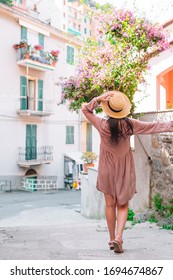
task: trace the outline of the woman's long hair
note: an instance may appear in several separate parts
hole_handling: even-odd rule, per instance
[[[109,117],[107,121],[108,123],[111,134],[110,143],[113,144],[118,144],[118,143],[122,137],[125,138],[126,138],[127,135],[132,135],[133,133],[133,125],[129,118],[117,119]]]

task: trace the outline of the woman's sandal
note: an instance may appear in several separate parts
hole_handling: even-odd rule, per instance
[[[116,241],[113,240],[108,243],[110,250],[114,250],[114,242]]]
[[[121,237],[120,236],[116,236],[116,237],[113,243],[114,245],[114,252],[117,253],[123,253],[124,250],[123,249],[122,245],[123,241]]]

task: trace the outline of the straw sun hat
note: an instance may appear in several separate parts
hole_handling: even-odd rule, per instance
[[[101,103],[100,104],[104,112],[109,116],[113,118],[122,118],[126,117],[129,113],[131,108],[131,104],[129,99],[128,98],[124,93],[117,91],[110,91],[110,93],[113,93],[113,96],[110,97],[109,101],[101,101]]]

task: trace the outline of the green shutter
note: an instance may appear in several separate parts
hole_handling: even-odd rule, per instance
[[[26,125],[26,160],[30,160],[38,158],[37,157],[37,126],[35,125]]]
[[[25,76],[20,76],[20,110],[27,110],[27,80]]]
[[[70,132],[71,144],[74,144],[74,126],[71,126],[71,130],[70,128],[71,131]]]
[[[21,26],[21,40],[27,40],[27,28],[23,26]]]
[[[66,126],[66,144],[74,144],[74,126]]]
[[[44,35],[40,33],[38,35],[38,42],[44,49]]]
[[[69,136],[69,126],[66,126],[66,144],[69,144],[70,141]]]
[[[26,125],[26,160],[30,160],[31,158],[31,125]]]
[[[32,159],[36,159],[37,157],[37,138],[36,140],[37,136],[37,127],[36,125],[32,125],[31,132],[32,130],[31,139],[32,154]]]
[[[70,46],[67,46],[67,63],[70,64],[74,64],[74,48]]]
[[[92,151],[92,125],[89,123],[87,123],[86,132],[86,150],[88,151]]]
[[[38,111],[43,111],[43,80],[38,80]]]

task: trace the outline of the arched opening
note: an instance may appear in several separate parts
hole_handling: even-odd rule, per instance
[[[25,174],[26,177],[37,176],[37,172],[33,169],[31,169],[27,170],[27,172]]]
[[[30,169],[25,173],[26,181],[25,179],[26,184],[30,190],[31,189],[32,191],[36,191],[37,189],[37,173],[34,169]]]

